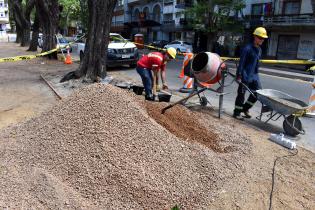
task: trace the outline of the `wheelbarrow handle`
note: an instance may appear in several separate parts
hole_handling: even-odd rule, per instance
[[[228,72],[231,76],[235,78],[235,81],[239,84],[240,84],[246,88],[252,96],[253,96],[257,99],[256,95],[252,92],[252,91],[246,84],[242,82],[237,80],[236,77],[237,79],[236,75],[232,74],[234,73]]]

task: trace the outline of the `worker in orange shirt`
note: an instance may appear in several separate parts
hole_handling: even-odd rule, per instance
[[[153,82],[153,78],[152,73],[154,74],[158,72],[161,72],[162,86],[163,89],[168,89],[168,87],[166,81],[166,63],[171,60],[176,58],[176,56],[177,52],[176,52],[175,48],[170,47],[164,52],[152,52],[148,54],[143,56],[137,63],[137,67],[136,69],[142,80],[144,86],[145,92],[145,99],[148,100],[154,101],[155,96],[154,96],[152,92]]]

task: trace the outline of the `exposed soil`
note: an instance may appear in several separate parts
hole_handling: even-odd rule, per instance
[[[62,62],[53,60],[48,60],[44,58],[37,58],[37,59],[26,61],[0,63],[0,110],[0,129],[14,123],[23,121],[39,114],[51,107],[57,102],[57,98],[40,77],[41,74],[46,75],[46,74],[63,75],[71,69],[75,69],[77,64],[71,65],[64,65]],[[21,47],[17,44],[13,43],[1,43],[0,57],[6,57],[30,54],[34,54],[34,52],[27,52],[25,47]]]
[[[187,141],[198,142],[212,149],[217,152],[225,152],[232,149],[227,148],[223,148],[219,146],[220,139],[218,135],[212,131],[216,129],[212,127],[207,128],[200,123],[198,118],[196,117],[194,113],[188,110],[184,107],[179,105],[174,107],[163,114],[160,113],[162,109],[168,105],[166,103],[162,103],[146,102],[146,107],[148,111],[149,116],[156,120],[158,123],[167,129],[172,133],[178,137],[182,139]]]

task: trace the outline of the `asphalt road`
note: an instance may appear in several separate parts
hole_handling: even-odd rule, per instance
[[[275,89],[289,94],[307,103],[311,93],[311,82],[308,82],[296,79],[291,79],[264,74],[260,74],[262,85],[264,89]],[[283,118],[281,118],[276,121],[271,121],[266,124],[255,119],[260,113],[261,105],[258,101],[252,109],[251,108],[252,119],[246,120],[245,121],[249,126],[273,133],[278,133],[283,132],[282,126]],[[315,118],[302,118],[301,120],[306,133],[305,135],[300,135],[292,139],[299,145],[312,151],[315,152]],[[182,84],[183,80],[178,78],[182,63],[182,59],[177,61],[173,61],[167,64],[167,82],[171,91],[178,96],[178,90],[183,86]],[[231,116],[233,112],[235,99],[238,85],[235,82],[226,88],[224,92],[229,93],[224,96],[224,100],[223,105],[225,114],[226,114]],[[219,97],[214,93],[206,90],[205,95],[212,106],[218,107],[218,101]],[[125,68],[124,70],[120,70],[119,72],[125,74],[129,77],[140,81],[140,78],[135,69],[131,69]],[[197,97],[195,97],[188,101],[193,103],[199,101]],[[228,77],[225,84],[228,84],[232,81],[232,77]],[[117,70],[119,68],[112,68],[111,71]],[[219,87],[216,84],[214,88]]]

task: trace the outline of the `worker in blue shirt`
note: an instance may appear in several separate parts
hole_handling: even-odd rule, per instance
[[[234,118],[242,120],[244,116],[240,116],[243,111],[245,118],[251,118],[249,110],[255,103],[257,101],[256,97],[251,94],[244,105],[246,89],[242,83],[246,85],[255,95],[257,90],[261,89],[261,85],[258,72],[259,68],[259,61],[261,57],[262,52],[260,47],[263,43],[266,38],[268,38],[267,34],[266,29],[262,27],[257,27],[253,33],[254,39],[253,43],[248,44],[242,51],[240,58],[239,66],[237,70],[237,79],[241,81],[238,88],[238,94],[236,98],[234,111],[233,116]]]

